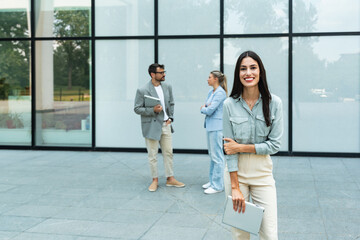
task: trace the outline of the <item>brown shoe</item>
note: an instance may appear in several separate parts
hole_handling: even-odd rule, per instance
[[[177,179],[173,179],[171,180],[167,180],[166,185],[166,186],[171,187],[176,187],[180,188],[185,187],[185,184],[176,180]]]
[[[149,186],[148,190],[151,192],[155,192],[157,190],[158,186],[158,182],[154,181],[153,181],[151,185]]]

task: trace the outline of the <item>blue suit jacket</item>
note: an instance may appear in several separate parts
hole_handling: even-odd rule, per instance
[[[222,130],[223,128],[223,123],[222,119],[223,115],[223,103],[226,98],[226,93],[224,89],[220,86],[215,90],[215,91],[213,95],[212,96],[213,89],[210,90],[207,97],[206,102],[207,105],[201,109],[201,113],[206,115],[204,125],[207,131],[215,131]]]

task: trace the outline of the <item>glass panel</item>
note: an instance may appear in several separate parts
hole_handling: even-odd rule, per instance
[[[96,36],[126,36],[149,35],[154,35],[154,0],[112,0],[110,1],[96,1]]]
[[[91,17],[91,0],[76,0],[78,1],[70,0],[35,0],[36,16],[35,18],[36,34],[37,37],[80,37],[89,36],[91,33],[91,28],[90,23]]]
[[[0,145],[31,145],[31,103],[30,80],[31,76],[30,59],[30,41],[0,41]]]
[[[285,37],[281,38],[244,38],[224,39],[224,70],[226,75],[228,76],[229,92],[230,93],[232,89],[234,80],[234,71],[236,62],[240,54],[245,51],[251,50],[257,53],[261,58],[265,67],[267,76],[267,80],[270,92],[280,97],[283,103],[284,133],[282,138],[281,151],[288,151],[288,121],[289,117],[288,112],[288,44],[288,38]]]
[[[36,42],[36,145],[45,146],[91,146],[91,100],[90,77],[91,72],[90,61],[90,42],[85,40],[61,40],[57,41],[40,41]]]
[[[336,0],[319,1],[303,0],[295,0],[293,6],[293,32],[331,32],[360,31],[360,1],[348,0],[344,0],[340,1]]]
[[[140,117],[134,111],[134,101],[137,88],[149,81],[148,67],[154,60],[154,40],[97,40],[96,45],[96,141],[97,147],[138,147],[145,148],[145,143],[141,131]]]
[[[209,74],[212,70],[219,70],[220,66],[220,52],[218,39],[189,39],[185,40],[159,40],[159,62],[165,64],[166,76],[166,82],[172,85],[175,102],[174,122],[173,125],[175,132],[173,136],[173,147],[180,149],[207,149],[206,138],[206,132],[203,127],[204,121],[204,115],[200,113],[200,108],[206,100],[207,94],[210,89],[207,82]]]
[[[287,33],[289,24],[288,11],[288,0],[275,0],[271,1],[265,0],[259,0],[255,1],[249,0],[224,0],[224,34],[238,34],[261,33]]]
[[[30,0],[20,0],[14,1],[4,0],[0,0],[0,38],[4,38],[29,37],[30,35]]]
[[[172,1],[164,0],[159,0],[159,35],[184,35],[215,34],[219,34],[220,30],[220,26],[219,22],[220,16],[220,5],[218,0],[198,0],[196,1],[190,0]]]
[[[293,147],[294,151],[335,152],[360,152],[360,46],[360,36],[340,36],[338,37],[300,37],[294,38],[293,51],[294,51],[293,70],[293,91],[294,95],[293,112]]]

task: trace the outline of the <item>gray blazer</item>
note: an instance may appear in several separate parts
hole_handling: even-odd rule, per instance
[[[144,137],[149,139],[160,140],[162,132],[162,127],[164,119],[164,115],[163,111],[159,113],[155,113],[152,107],[145,107],[145,102],[144,95],[148,95],[159,98],[158,97],[157,93],[151,81],[150,81],[137,90],[134,105],[134,109],[135,113],[141,115],[141,121],[142,133]],[[165,110],[167,114],[173,121],[174,107],[174,100],[171,86],[165,83],[161,83],[162,88],[163,92],[166,109]],[[174,132],[172,126],[171,127],[171,131]]]

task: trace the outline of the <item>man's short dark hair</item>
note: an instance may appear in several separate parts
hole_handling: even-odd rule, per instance
[[[151,64],[148,69],[148,72],[151,77],[151,73],[156,73],[156,71],[158,67],[162,69],[164,69],[164,65],[156,63],[152,64]]]

